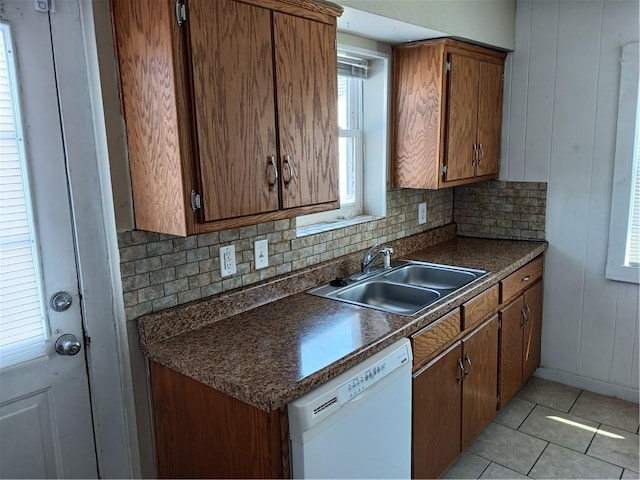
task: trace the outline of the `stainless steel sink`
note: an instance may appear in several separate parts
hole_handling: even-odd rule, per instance
[[[455,290],[473,281],[486,272],[482,271],[430,264],[414,263],[396,269],[384,275],[384,279],[388,281],[430,288],[440,290]]]
[[[439,293],[433,290],[383,281],[366,281],[347,288],[335,295],[335,298],[346,301],[375,308],[394,313],[406,315],[412,315],[440,297]]]
[[[324,285],[308,291],[307,293],[314,295],[407,316],[414,315],[434,302],[451,294],[457,290],[483,276],[488,272],[481,270],[413,261],[399,261],[392,269],[382,269],[365,275],[358,273],[348,278],[339,286]]]

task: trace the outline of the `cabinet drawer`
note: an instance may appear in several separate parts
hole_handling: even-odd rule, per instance
[[[496,311],[499,303],[499,286],[495,285],[462,305],[462,330],[466,330],[476,325],[492,313]]]
[[[443,316],[434,323],[426,327],[411,337],[413,353],[413,367],[414,369],[420,366],[435,352],[459,334],[461,322],[460,309],[456,309]]]
[[[500,282],[501,292],[500,299],[501,303],[505,303],[531,286],[542,276],[543,270],[543,259],[541,255],[504,279]]]

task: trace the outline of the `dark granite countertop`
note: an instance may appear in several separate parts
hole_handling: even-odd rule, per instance
[[[254,406],[267,411],[279,408],[395,341],[415,332],[489,287],[545,251],[547,242],[536,242],[459,238],[455,238],[400,257],[437,263],[488,270],[488,275],[411,317],[402,316],[322,298],[299,292],[177,335],[159,339],[145,332],[145,322],[158,322],[158,314],[140,318],[141,342],[144,352],[150,359]],[[191,315],[217,317],[217,312],[209,312],[212,303],[203,302],[174,309],[161,317]]]

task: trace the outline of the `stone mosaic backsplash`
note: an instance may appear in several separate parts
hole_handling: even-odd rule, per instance
[[[547,184],[534,182],[516,182],[490,181],[471,185],[454,188],[454,220],[457,225],[457,234],[461,236],[524,240],[545,240],[545,223]]]
[[[274,221],[261,224],[182,238],[169,235],[140,231],[118,233],[121,272],[127,320],[131,320],[148,313],[158,311],[248,285],[366,249],[377,243],[383,244],[430,230],[453,222],[453,189],[436,191],[404,189],[390,189],[387,193],[387,216],[381,219],[302,237],[296,238],[295,219]],[[237,271],[236,275],[220,278],[219,247],[231,244],[235,244]],[[269,268],[254,270],[254,241],[265,238],[269,241]],[[418,225],[418,205],[421,201],[427,203],[428,215],[426,224]]]

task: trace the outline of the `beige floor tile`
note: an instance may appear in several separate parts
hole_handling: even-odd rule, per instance
[[[628,469],[624,469],[622,476],[621,475],[621,480],[639,480],[640,478],[640,474],[637,472]]]
[[[513,398],[506,406],[502,408],[500,412],[494,420],[497,423],[516,429],[518,428],[534,408],[535,404],[519,398]]]
[[[634,433],[638,431],[640,409],[638,405],[630,402],[611,397],[601,395],[586,391],[583,391],[571,409],[569,413],[585,418],[610,426]]]
[[[599,424],[576,416],[538,405],[537,405],[520,427],[519,431],[536,437],[580,452],[585,453],[598,429]]]
[[[479,478],[482,479],[526,479],[530,477],[528,477],[512,470],[492,462],[489,466],[482,474]]]
[[[640,471],[639,436],[632,433],[606,426],[601,426],[586,453],[591,456],[598,458],[613,464],[635,471]]]
[[[529,473],[529,477],[540,479],[619,479],[623,469],[610,464],[575,451],[553,444],[549,444],[533,468]]]
[[[464,452],[442,477],[448,479],[477,479],[487,467],[490,463],[490,461],[469,452]]]
[[[571,387],[534,377],[533,376],[515,397],[538,404],[568,413],[581,391],[582,390]]]
[[[501,465],[516,471],[524,475],[528,473],[547,444],[545,441],[538,439],[496,423],[491,423],[469,448],[468,451],[480,456],[491,460]]]

